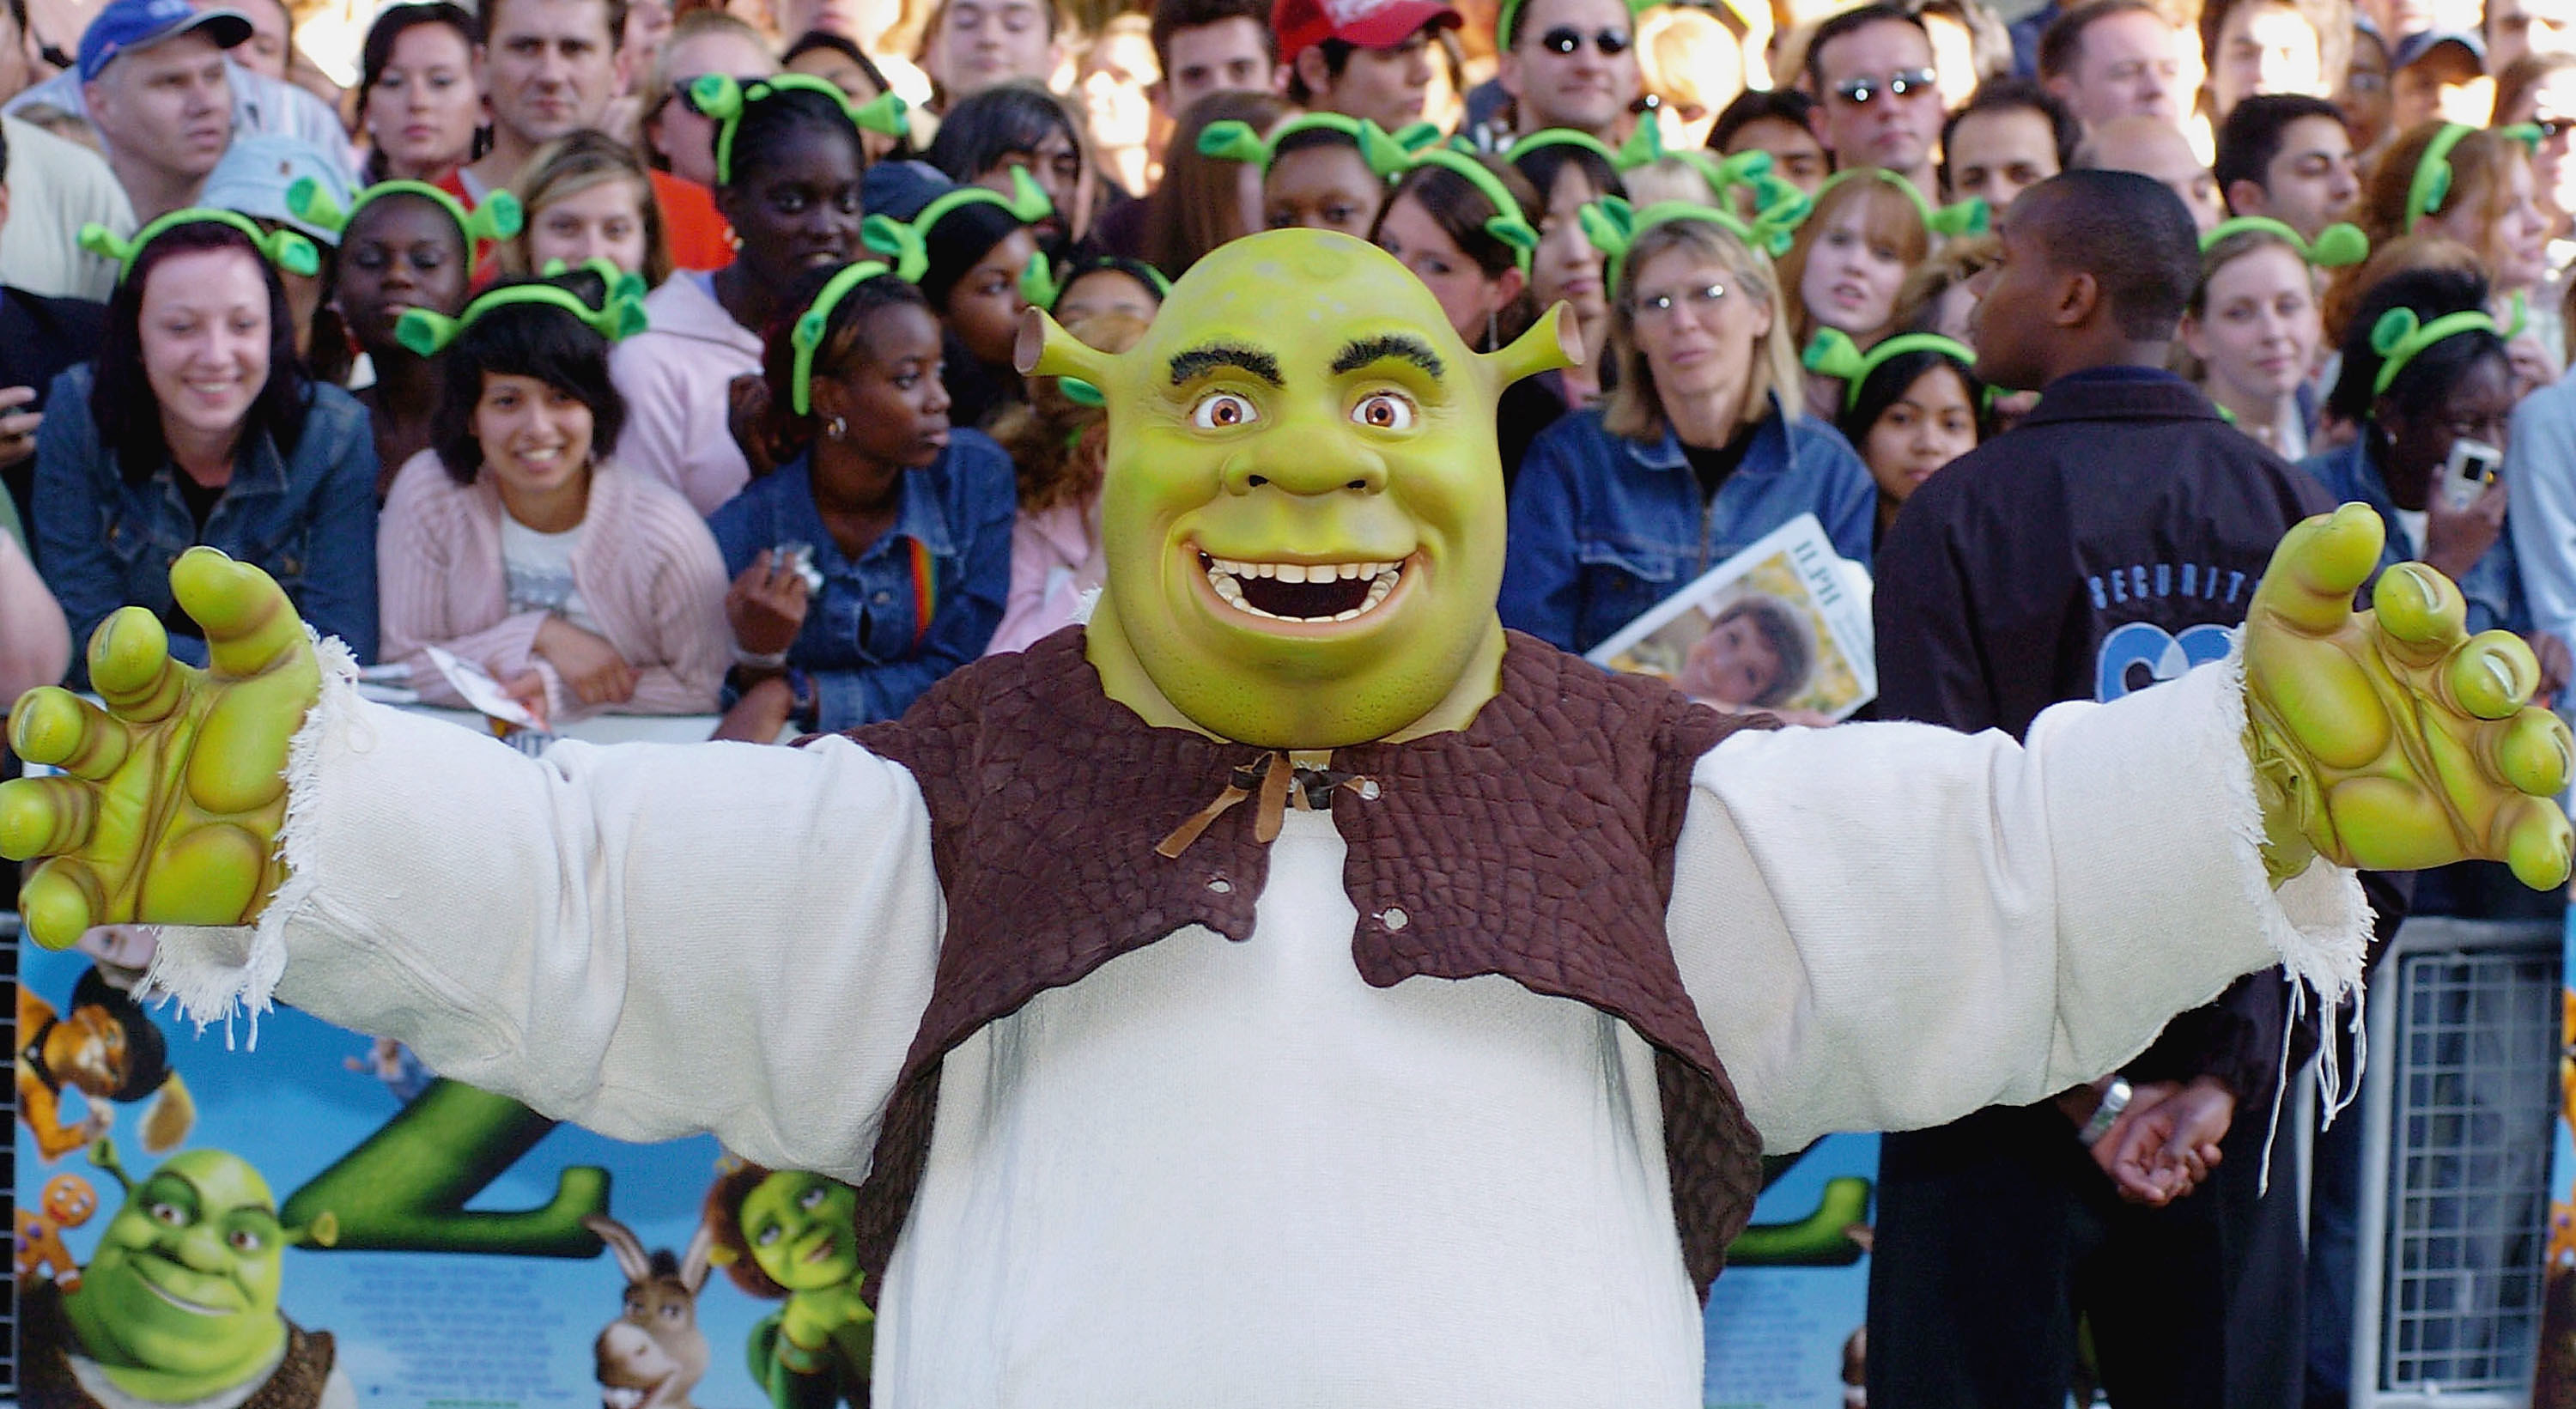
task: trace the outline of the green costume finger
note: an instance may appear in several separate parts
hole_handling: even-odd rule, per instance
[[[101,886],[91,866],[72,858],[56,857],[30,871],[20,887],[19,904],[24,932],[42,947],[56,951],[69,949],[83,934],[106,919],[107,913]],[[17,790],[31,780],[17,780],[0,787]]]
[[[54,767],[83,780],[97,781],[111,774],[126,759],[131,741],[123,725],[86,701],[62,688],[47,686],[23,694],[9,717],[10,748],[26,761]]]
[[[2373,605],[2383,630],[2400,643],[2424,652],[2417,658],[2427,661],[2452,649],[2465,638],[2466,602],[2454,583],[2422,563],[2400,563],[2383,573],[2373,590]]]
[[[2537,661],[2527,644],[2510,632],[2491,630],[2472,638],[2452,656],[2446,673],[2453,702],[2479,719],[2500,720],[2512,718],[2527,702],[2540,677]]]

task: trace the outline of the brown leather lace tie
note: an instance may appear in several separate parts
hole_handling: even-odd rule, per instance
[[[1328,809],[1330,794],[1336,787],[1358,780],[1357,775],[1332,771],[1328,768],[1293,764],[1286,751],[1272,750],[1231,771],[1228,785],[1208,804],[1169,833],[1154,850],[1166,858],[1178,858],[1221,815],[1248,797],[1259,797],[1253,836],[1264,845],[1276,840],[1283,827],[1283,813],[1291,803],[1300,811]]]

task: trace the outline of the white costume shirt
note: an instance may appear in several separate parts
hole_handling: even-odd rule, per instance
[[[947,1057],[926,1171],[879,1298],[875,1401],[886,1406],[1697,1405],[1702,1326],[1674,1232],[1653,1067],[1643,1040],[1613,1018],[1495,977],[1370,988],[1354,972],[1341,843],[1327,814],[1289,815],[1247,943],[1185,928],[991,1024]],[[289,881],[257,929],[169,932],[154,977],[200,1015],[275,992],[327,1020],[408,1041],[434,1069],[617,1137],[651,1141],[709,1128],[748,1159],[859,1180],[930,990],[945,916],[921,794],[905,770],[838,739],[803,749],[559,745],[537,761],[467,732],[359,703],[336,666],[290,770]],[[2367,913],[2352,875],[2320,865],[2275,893],[2264,881],[2234,662],[2109,705],[2060,705],[2033,725],[2028,744],[1902,724],[1731,735],[1697,766],[1666,921],[1684,982],[1757,1130],[1779,1151],[1831,1130],[1924,1127],[1990,1104],[2027,1103],[2113,1068],[2240,973],[2281,960],[2330,987],[2358,978]]]

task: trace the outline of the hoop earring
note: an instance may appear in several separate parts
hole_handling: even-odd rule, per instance
[[[847,423],[841,415],[833,415],[825,424],[824,430],[827,437],[836,442],[845,439],[847,432]]]

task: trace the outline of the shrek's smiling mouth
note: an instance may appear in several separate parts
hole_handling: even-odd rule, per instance
[[[1408,564],[1404,561],[1361,560],[1335,563],[1253,562],[1223,558],[1199,552],[1199,563],[1217,597],[1229,606],[1255,618],[1306,623],[1343,622],[1357,619],[1379,608],[1400,584]]]
[[[232,1314],[228,1309],[184,1299],[144,1278],[143,1283],[145,1289],[166,1303],[184,1312],[198,1316],[217,1317]]]

